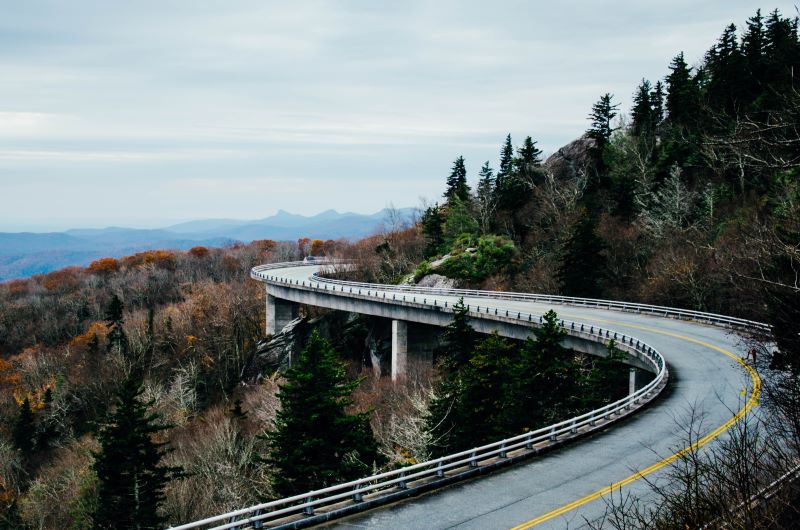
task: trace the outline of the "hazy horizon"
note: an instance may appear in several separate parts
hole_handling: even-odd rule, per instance
[[[17,233],[29,232],[37,233],[61,232],[73,229],[95,229],[118,228],[145,229],[156,229],[165,228],[187,222],[209,220],[247,222],[256,221],[277,215],[282,211],[292,214],[307,217],[313,217],[328,211],[333,210],[340,214],[350,214],[369,215],[377,213],[386,208],[413,208],[417,206],[397,206],[388,204],[383,207],[376,209],[367,209],[363,211],[345,210],[334,208],[328,208],[307,214],[300,214],[281,208],[256,217],[199,217],[176,219],[162,218],[164,219],[155,218],[148,220],[119,218],[119,222],[110,224],[90,218],[80,219],[52,219],[40,224],[32,223],[28,224],[0,221],[0,232]]]

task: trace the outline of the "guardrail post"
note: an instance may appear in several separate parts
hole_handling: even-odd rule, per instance
[[[363,496],[362,492],[358,491],[360,486],[356,485],[355,487],[354,485],[354,492],[352,498],[353,502],[359,503],[363,501]]]
[[[551,431],[550,437],[550,441],[555,441],[557,440],[557,436],[555,428],[554,427]]]
[[[403,480],[405,476],[405,472],[401,472],[399,476],[401,480],[399,483],[398,484],[399,489],[403,489],[403,490],[407,489],[407,485],[405,480]]]
[[[500,451],[499,456],[501,458],[507,458],[507,453],[505,450],[505,443],[502,443],[500,447]]]
[[[436,476],[440,478],[444,477],[444,471],[442,467],[442,463],[443,462],[439,461],[436,471]]]
[[[311,516],[314,515],[314,506],[312,505],[308,505],[303,507],[303,514],[307,516]],[[314,500],[313,497],[308,497],[305,502],[308,503],[312,502]]]
[[[471,454],[471,458],[469,462],[469,467],[474,468],[478,467],[478,463],[476,459],[476,453],[473,451]]]
[[[577,426],[575,421],[573,421],[571,429],[571,434],[576,434],[577,432]]]
[[[258,520],[253,522],[253,528],[257,530],[260,530],[264,528],[264,524],[263,520]],[[254,516],[258,516],[263,514],[263,510],[260,509],[255,511],[252,515]]]

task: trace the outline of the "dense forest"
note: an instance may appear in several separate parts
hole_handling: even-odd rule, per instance
[[[308,330],[292,368],[252,373],[253,360],[263,341],[264,291],[248,274],[254,265],[324,255],[354,259],[359,266],[347,276],[368,281],[441,284],[631,300],[742,316],[771,323],[778,349],[762,369],[782,371],[771,401],[796,424],[800,367],[800,95],[794,73],[800,65],[799,22],[775,12],[751,16],[741,31],[730,24],[700,62],[690,66],[681,52],[669,63],[664,80],[644,80],[634,89],[633,107],[624,115],[611,94],[603,94],[590,110],[587,132],[545,160],[531,136],[515,146],[510,134],[502,143],[496,168],[488,161],[470,178],[464,157],[458,156],[444,182],[442,201],[424,207],[416,224],[390,217],[383,232],[355,242],[302,239],[291,243],[265,240],[217,249],[197,247],[187,251],[152,251],[0,284],[0,528],[123,528],[137,520],[143,529],[183,522],[485,442],[597,406],[626,389],[627,372],[612,344],[608,358],[595,360],[561,349],[557,316],[550,313],[534,339],[522,343],[474,333],[464,312],[457,309],[431,366],[422,367],[402,385],[393,385],[363,361],[369,322],[356,319],[337,333]],[[303,317],[321,323],[331,315],[308,309]],[[782,437],[799,448],[797,428]],[[662,512],[660,521],[689,522]],[[635,522],[619,520],[619,528],[637,527]]]

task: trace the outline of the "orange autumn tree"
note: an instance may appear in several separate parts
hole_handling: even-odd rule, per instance
[[[320,239],[314,239],[311,243],[311,248],[310,252],[312,256],[319,256],[324,254],[324,241]]]
[[[307,257],[309,249],[310,242],[311,244],[311,239],[307,237],[303,237],[298,239],[297,244],[299,252],[301,257]]]
[[[97,274],[95,275],[106,277],[114,273],[119,270],[120,264],[117,259],[110,257],[105,257],[94,261],[86,268],[86,272],[90,274]]]
[[[209,253],[209,249],[204,246],[196,246],[187,251],[190,255],[196,258],[202,258],[206,257]]]

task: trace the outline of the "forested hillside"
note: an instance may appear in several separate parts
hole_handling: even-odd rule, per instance
[[[741,30],[730,24],[700,63],[691,67],[681,52],[673,58],[664,80],[644,80],[633,91],[634,107],[624,114],[610,93],[602,95],[591,110],[586,134],[544,161],[534,139],[527,137],[515,149],[510,134],[502,145],[496,170],[488,160],[474,177],[467,176],[463,157],[455,159],[441,203],[428,207],[421,221],[427,260],[416,269],[416,280],[433,272],[474,286],[630,300],[764,319],[765,300],[782,298],[798,288],[800,224],[800,130],[800,80],[796,75],[800,59],[797,22],[774,11],[765,17],[758,11]]]
[[[136,520],[146,529],[184,522],[478,444],[539,426],[609,401],[627,390],[627,370],[613,344],[606,359],[592,359],[561,348],[557,314],[550,312],[533,340],[521,343],[475,333],[460,306],[430,364],[413,368],[406,384],[391,384],[368,360],[381,338],[373,320],[304,308],[301,316],[308,327],[277,338],[298,343],[290,370],[278,371],[253,362],[263,350],[264,287],[248,277],[252,266],[319,255],[354,259],[358,267],[344,274],[367,281],[464,286],[632,300],[742,316],[772,323],[778,351],[762,369],[781,369],[781,411],[795,420],[800,368],[800,93],[798,20],[758,12],[740,30],[731,24],[699,63],[691,66],[681,53],[666,67],[664,80],[644,80],[633,89],[635,105],[626,113],[605,93],[589,111],[588,129],[545,161],[532,136],[515,144],[510,135],[501,143],[498,163],[484,162],[478,175],[468,175],[466,161],[459,155],[443,182],[443,195],[412,227],[398,217],[388,219],[382,232],[354,242],[301,239],[293,244],[264,240],[221,248],[196,247],[186,251],[150,251],[0,284],[0,528],[114,528]],[[797,446],[797,430],[782,435]]]

